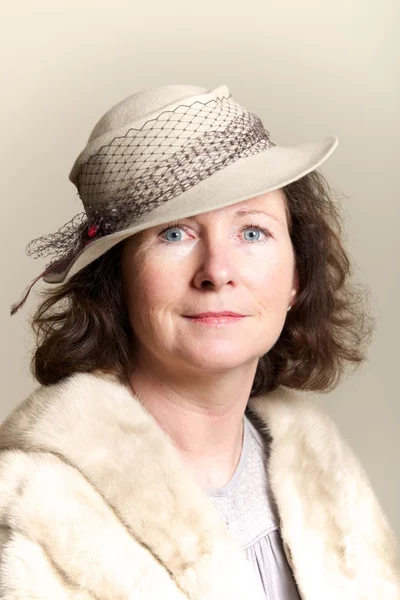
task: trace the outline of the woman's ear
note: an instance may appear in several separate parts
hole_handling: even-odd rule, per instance
[[[290,298],[289,305],[292,306],[296,303],[296,299],[299,292],[299,282],[298,273],[296,268],[294,268],[293,278],[292,283],[292,288]]]

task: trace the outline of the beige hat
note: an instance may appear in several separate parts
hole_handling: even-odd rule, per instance
[[[278,146],[270,140],[269,133],[258,116],[248,111],[233,99],[226,84],[212,90],[190,85],[167,85],[134,93],[114,106],[103,115],[93,129],[86,146],[76,160],[70,173],[70,179],[77,188],[85,210],[54,233],[34,240],[27,246],[27,253],[35,257],[52,256],[52,260],[30,286],[22,300],[13,307],[12,314],[23,304],[33,284],[41,278],[51,284],[64,282],[98,258],[120,241],[146,228],[195,215],[242,201],[282,187],[300,178],[321,165],[339,144],[336,135],[319,141],[292,146]]]

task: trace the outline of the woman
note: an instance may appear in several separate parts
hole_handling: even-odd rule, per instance
[[[336,148],[337,138],[288,148],[274,145],[259,118],[234,101],[225,85],[210,91],[192,86],[165,86],[133,94],[109,110],[95,126],[87,144],[69,174],[86,209],[55,234],[33,241],[28,250],[32,255],[54,257],[39,278],[58,285],[39,306],[32,322],[38,338],[32,365],[40,386],[12,413],[1,428],[0,511],[2,538],[0,574],[3,599],[85,599],[295,600],[398,600],[400,596],[399,557],[395,539],[364,471],[330,419],[309,396],[312,391],[329,391],[337,385],[346,364],[360,364],[371,327],[357,294],[349,285],[350,263],[341,242],[339,216],[325,178],[316,170]],[[30,289],[12,312],[22,306]]]

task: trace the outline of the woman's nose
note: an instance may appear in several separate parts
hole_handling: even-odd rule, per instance
[[[218,289],[228,284],[235,285],[236,281],[236,272],[233,254],[233,250],[228,243],[221,242],[215,243],[209,244],[204,244],[202,251],[198,259],[194,281],[194,285],[200,289],[206,287],[214,289]]]

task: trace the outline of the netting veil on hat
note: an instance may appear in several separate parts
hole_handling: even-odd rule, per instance
[[[11,308],[12,315],[23,305],[33,285],[41,278],[48,283],[63,283],[120,241],[148,227],[232,204],[284,186],[318,167],[334,150],[338,142],[336,135],[319,142],[289,147],[280,147],[273,143],[260,118],[236,102],[225,84],[210,91],[197,86],[160,86],[133,94],[107,111],[95,126],[84,149],[76,160],[70,173],[70,179],[76,186],[84,209],[54,233],[32,240],[27,247],[27,254],[36,258],[51,257],[45,269],[29,286],[21,300]]]

